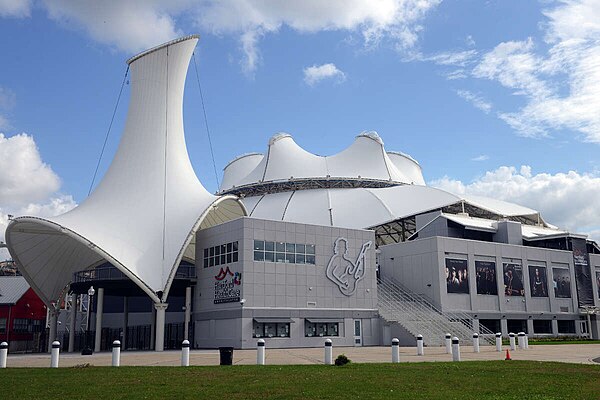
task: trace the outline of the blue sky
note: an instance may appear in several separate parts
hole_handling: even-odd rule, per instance
[[[86,198],[126,67],[125,60],[137,52],[184,34],[200,33],[196,55],[219,175],[229,160],[242,153],[265,150],[269,137],[280,131],[288,132],[307,150],[324,156],[346,148],[362,130],[377,130],[388,149],[409,153],[421,163],[427,182],[449,190],[501,198],[538,209],[550,223],[600,238],[600,6],[599,0],[538,1],[442,1],[438,0],[312,1],[293,2],[244,0],[215,2],[198,0],[154,1],[86,1],[0,0],[0,171],[0,228],[5,227],[7,214],[55,214],[67,210]],[[198,176],[210,192],[217,189],[193,64],[187,78],[184,115],[188,146]],[[117,146],[127,107],[129,91],[126,85],[100,168],[100,176],[106,169]]]

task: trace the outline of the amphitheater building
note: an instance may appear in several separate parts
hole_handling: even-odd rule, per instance
[[[118,149],[110,168],[90,196],[71,212],[52,218],[21,216],[11,220],[6,232],[7,248],[28,282],[50,309],[49,339],[62,338],[71,352],[82,347],[76,339],[90,324],[96,350],[108,349],[113,340],[120,339],[127,350],[180,348],[182,339],[189,339],[193,348],[254,348],[259,338],[272,348],[321,346],[327,337],[337,346],[369,346],[389,344],[393,336],[411,346],[420,333],[428,346],[441,345],[447,332],[467,341],[475,331],[490,339],[495,333],[524,332],[531,336],[577,336],[598,338],[600,334],[600,249],[596,241],[550,224],[534,209],[494,199],[453,194],[426,185],[419,162],[408,155],[386,149],[382,138],[375,132],[361,132],[347,148],[336,155],[318,156],[300,147],[289,134],[280,133],[270,138],[264,152],[240,155],[224,168],[221,186],[216,194],[209,193],[197,178],[189,160],[183,129],[183,91],[189,63],[199,37],[188,36],[151,49],[128,60],[131,95],[127,119]],[[87,293],[92,285],[95,290],[92,303]]]

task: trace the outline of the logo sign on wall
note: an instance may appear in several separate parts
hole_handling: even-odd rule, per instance
[[[335,240],[334,245],[333,254],[326,268],[326,274],[327,278],[337,285],[341,293],[347,296],[352,296],[356,290],[358,282],[364,278],[366,261],[366,254],[373,242],[369,241],[363,244],[361,250],[355,260],[350,259],[348,253],[348,240],[342,237]]]
[[[215,276],[214,289],[214,304],[218,304],[234,302],[240,302],[242,273],[238,272],[233,273],[228,267],[221,267],[219,273]]]

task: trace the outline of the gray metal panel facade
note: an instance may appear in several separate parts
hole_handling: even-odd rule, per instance
[[[506,320],[510,319],[527,320],[528,331],[533,333],[533,320],[552,320],[552,333],[558,334],[556,320],[582,320],[578,308],[572,252],[515,245],[444,237],[439,236],[383,246],[379,258],[382,276],[391,276],[411,291],[424,295],[443,311],[466,311],[480,319],[500,319],[503,334],[508,334]],[[445,258],[463,259],[468,261],[469,294],[448,293],[446,287]],[[495,262],[498,295],[477,295],[475,263],[477,260]],[[525,292],[525,296],[505,296],[502,262],[513,262],[522,264],[523,281]],[[568,268],[571,282],[571,298],[562,298],[554,297],[552,267]],[[545,267],[548,297],[532,297],[529,282],[529,266]],[[590,255],[592,271],[600,273],[600,255]],[[594,286],[596,306],[600,306],[598,282]],[[580,334],[580,326],[576,323],[576,333]],[[597,329],[597,323],[593,320],[593,329]]]
[[[309,347],[322,346],[325,337],[305,337],[304,325],[306,319],[332,318],[344,320],[339,325],[339,336],[330,337],[335,345],[354,345],[354,319],[362,321],[362,345],[376,345],[380,343],[379,323],[377,309],[377,289],[375,263],[375,240],[373,231],[348,229],[245,218],[241,218],[199,232],[196,237],[197,271],[198,281],[194,297],[195,347],[212,348],[222,346],[232,346],[236,348],[255,348],[257,339],[253,335],[253,318],[291,318],[294,322],[290,324],[290,337],[264,337],[267,347]],[[333,254],[334,242],[341,237],[347,239],[349,259],[358,255],[364,242],[372,241],[372,248],[365,253],[365,276],[358,282],[356,291],[350,296],[344,295],[338,287],[326,277],[326,268]],[[273,262],[254,261],[254,240],[258,240],[315,245],[315,265]],[[215,284],[221,270],[228,269],[233,274],[241,274],[241,283],[232,290],[240,290],[240,300],[215,305]],[[238,241],[238,261],[208,268],[203,267],[203,249]]]

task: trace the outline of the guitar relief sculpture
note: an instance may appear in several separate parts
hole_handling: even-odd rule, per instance
[[[369,241],[363,244],[360,252],[355,261],[351,260],[348,256],[348,241],[344,238],[337,238],[334,244],[334,254],[327,265],[326,274],[327,278],[337,285],[342,294],[349,296],[353,295],[356,290],[357,283],[364,278],[365,273],[366,253],[373,243]]]

